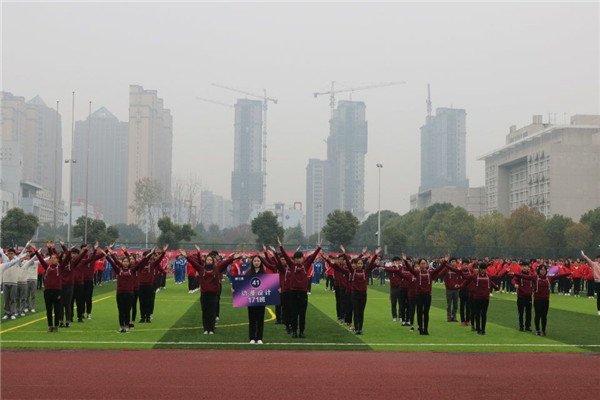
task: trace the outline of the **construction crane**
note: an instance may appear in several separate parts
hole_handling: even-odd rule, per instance
[[[330,91],[324,92],[317,92],[313,93],[314,97],[316,98],[321,95],[330,95],[330,107],[331,121],[334,117],[334,113],[336,102],[335,97],[336,93],[350,92],[350,100],[352,97],[352,93],[356,91],[390,86],[398,85],[407,83],[405,81],[391,82],[387,82],[383,83],[357,87],[340,89],[336,90],[335,87],[335,81],[332,81]]]
[[[216,87],[247,95],[248,96],[258,98],[263,101],[263,129],[262,133],[263,139],[262,159],[263,181],[263,204],[266,204],[266,179],[267,171],[266,173],[267,151],[267,120],[268,102],[278,103],[278,100],[273,98],[268,97],[266,89],[263,89],[263,95],[252,93],[231,87],[215,83],[211,84]]]
[[[206,102],[223,106],[230,108],[230,109],[235,107],[231,104],[224,103],[216,101],[209,99],[198,97],[195,99]]]

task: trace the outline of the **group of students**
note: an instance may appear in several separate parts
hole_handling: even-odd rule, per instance
[[[554,276],[548,276],[548,266],[539,260],[514,262],[501,264],[487,260],[467,262],[448,256],[437,261],[434,269],[424,258],[413,260],[404,254],[394,257],[391,264],[382,263],[379,255],[382,248],[377,248],[371,256],[365,247],[361,254],[352,259],[341,245],[341,254],[324,256],[328,270],[332,272],[338,322],[347,324],[356,335],[363,335],[368,276],[377,268],[389,275],[392,319],[414,331],[416,325],[420,335],[429,335],[429,315],[433,282],[442,278],[446,289],[447,322],[458,322],[457,313],[463,326],[468,326],[479,335],[485,335],[490,294],[502,288],[496,283],[510,281],[510,287],[516,290],[520,330],[532,332],[532,309],[537,336],[545,336],[550,295],[554,283],[572,277],[582,266],[568,270],[561,270]],[[118,255],[110,244],[104,251],[98,244],[67,248],[60,240],[61,252],[57,251],[53,242],[47,241],[47,254],[43,255],[29,242],[19,254],[13,249],[1,251],[5,308],[4,319],[13,319],[29,311],[34,312],[38,264],[44,271],[45,286],[44,294],[49,332],[55,332],[73,322],[76,304],[78,323],[90,318],[94,283],[94,263],[104,257],[113,266],[117,280],[116,297],[120,333],[127,333],[134,327],[139,299],[141,324],[152,321],[156,293],[165,280],[167,272],[163,262],[168,246],[159,252],[154,248],[137,256],[129,254],[125,246],[121,246],[122,255]],[[313,265],[321,250],[321,245],[307,255],[298,250],[290,257],[278,238],[279,249],[263,247],[263,255],[257,254],[249,258],[250,268],[244,273],[240,266],[244,254],[234,253],[223,259],[215,250],[203,256],[197,245],[195,255],[182,250],[178,259],[185,260],[185,268],[192,268],[201,293],[200,297],[204,335],[214,334],[219,316],[223,277],[229,267],[229,275],[279,273],[281,302],[276,308],[277,323],[282,323],[292,338],[305,338],[307,304]],[[265,306],[249,306],[248,313],[250,343],[263,344]],[[594,262],[582,252],[582,256],[600,292],[600,254]],[[600,316],[600,295],[596,304]]]

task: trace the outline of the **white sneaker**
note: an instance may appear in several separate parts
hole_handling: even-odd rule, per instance
[[[10,320],[15,320],[16,318],[15,314],[14,316],[13,314],[10,318],[12,319]]]
[[[24,312],[19,315],[21,316],[25,316],[26,314]]]
[[[263,341],[261,340],[257,340],[257,342],[255,343],[259,344],[263,344]]]
[[[91,314],[88,314],[87,317],[88,321],[89,320],[93,319],[91,318]]]
[[[217,315],[216,320],[217,321],[219,321],[219,317]]]
[[[256,344],[255,340],[250,340],[250,342],[248,343],[252,344]]]
[[[397,318],[393,318],[393,322],[397,322]]]
[[[204,331],[203,334],[207,335],[208,333],[208,331]]]
[[[24,309],[24,313],[28,312],[29,310],[30,309],[26,308]]]
[[[600,316],[600,311],[598,311],[598,315]]]
[[[214,334],[214,331],[209,331],[209,335],[210,335]]]
[[[4,315],[2,318],[2,320],[7,320],[9,317],[9,315]]]
[[[191,294],[195,292],[193,290],[189,290],[188,293],[189,294]]]
[[[33,313],[35,312],[35,309],[31,309],[30,312]]]

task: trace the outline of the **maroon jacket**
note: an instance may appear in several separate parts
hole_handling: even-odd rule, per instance
[[[149,261],[149,257],[145,257],[133,266],[127,269],[124,269],[122,263],[118,260],[108,253],[107,257],[108,261],[112,264],[114,270],[117,276],[117,293],[133,293],[135,288],[136,280],[136,273],[140,268],[144,268]]]
[[[36,249],[34,252],[40,262],[40,265],[45,269],[45,273],[44,290],[58,290],[62,289],[62,280],[61,275],[65,268],[69,264],[71,257],[71,252],[72,251],[68,250],[58,265],[52,265],[47,263]]]
[[[525,280],[533,284],[533,294],[535,300],[549,300],[550,296],[550,286],[553,281],[570,275],[570,273],[563,273],[552,276],[547,276],[543,278],[535,275],[515,274],[515,276],[522,280]]]
[[[62,287],[72,287],[74,284],[76,272],[78,270],[81,268],[81,263],[86,255],[89,249],[84,248],[76,258],[71,260],[66,266],[61,276],[62,278]],[[68,251],[65,246],[61,246],[66,253]]]
[[[493,286],[497,291],[500,288],[493,282],[494,276],[485,274],[484,276],[479,273],[474,273],[465,276],[465,280],[473,285],[471,294],[473,299],[489,299],[490,290]]]
[[[197,259],[191,256],[185,257],[195,270],[197,270],[199,274],[201,294],[219,295],[221,283],[221,274],[231,263],[234,259],[233,255],[211,267],[200,262],[199,252]]]
[[[441,263],[435,270],[431,271],[430,269],[423,271],[419,268],[420,269],[415,270],[410,263],[411,262],[406,262],[406,266],[409,272],[413,274],[417,280],[417,295],[422,294],[426,294],[431,295],[432,289],[432,284],[434,280],[438,277],[442,270],[446,265]]]
[[[94,265],[95,261],[101,257],[102,253],[94,249],[91,255],[88,254],[88,256],[80,261],[78,267],[75,271],[74,278],[74,284],[82,284],[86,281],[93,281],[94,275]]]
[[[410,284],[408,280],[402,279],[402,275],[405,271],[406,273],[406,269],[401,263],[398,267],[394,266],[388,267],[382,267],[382,269],[389,273],[390,283],[390,288],[408,289]]]
[[[532,280],[523,278],[523,276],[536,276],[530,273],[526,274],[520,273],[522,274],[516,274],[511,281],[514,287],[518,285],[517,292],[517,298],[531,299],[534,289],[534,285]]]
[[[153,285],[155,273],[155,269],[160,267],[160,263],[165,256],[165,252],[162,252],[158,258],[154,261],[145,265],[141,268],[137,269],[138,276],[140,285],[149,286]]]
[[[446,268],[440,273],[439,277],[444,277],[444,281],[446,289],[449,290],[455,289],[459,289],[462,284],[464,280],[463,276],[459,273],[453,271],[450,269]]]
[[[280,246],[280,250],[288,265],[288,269],[290,282],[289,287],[291,291],[302,291],[307,292],[309,280],[308,274],[308,270],[317,256],[321,249],[319,246],[313,253],[304,259],[301,264],[295,264],[291,258],[287,254],[283,246]]]
[[[417,288],[418,286],[416,277],[410,272],[406,271],[402,272],[401,277],[408,285],[408,289],[407,293],[408,299],[413,300],[416,298],[417,292]]]

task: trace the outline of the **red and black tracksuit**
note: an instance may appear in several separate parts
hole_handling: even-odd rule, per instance
[[[526,280],[531,283],[533,287],[533,291],[535,315],[535,321],[536,331],[540,334],[540,322],[541,324],[541,333],[545,336],[547,321],[547,316],[549,308],[550,289],[553,282],[562,278],[568,277],[571,273],[567,272],[566,273],[558,274],[554,276],[547,276],[542,277],[533,275],[515,274],[515,278],[522,280]]]
[[[458,305],[460,294],[460,288],[464,279],[462,275],[449,269],[445,269],[440,273],[439,277],[444,277],[444,282],[446,290],[446,301],[447,305],[446,309],[447,315],[447,321],[450,322],[457,321],[456,316],[458,309]],[[464,316],[461,316],[461,321],[464,321]]]
[[[499,291],[499,287],[494,283],[493,279],[497,279],[504,275],[494,278],[486,273],[483,274],[479,273],[466,274],[462,272],[465,282],[470,286],[472,297],[472,308],[474,327],[478,334],[485,334],[485,330],[487,321],[487,312],[489,305],[490,288],[494,288]]]
[[[151,322],[150,318],[152,313],[154,288],[153,288],[155,276],[155,270],[160,267],[160,263],[166,252],[162,252],[158,258],[142,267],[137,270],[140,286],[139,290],[140,310],[140,323],[149,323]]]
[[[44,301],[45,299],[46,312],[48,327],[58,328],[62,316],[61,307],[61,301],[62,279],[61,275],[71,259],[71,252],[69,249],[63,256],[62,260],[59,261],[59,264],[48,264],[36,249],[35,254],[38,258],[40,265],[44,268],[45,272]],[[53,316],[53,310],[54,312],[54,319]]]
[[[514,287],[517,287],[517,299],[518,317],[519,327],[522,332],[524,330],[531,331],[532,296],[533,292],[533,281],[525,279],[519,276],[531,275],[528,273],[521,272],[523,273],[514,276],[511,282]],[[525,322],[524,319],[524,313],[525,315]]]
[[[205,264],[199,252],[196,257],[190,255],[187,258],[188,262],[198,271],[201,294],[200,298],[202,310],[202,315],[203,327],[205,332],[214,332],[216,323],[218,297],[221,286],[222,273],[229,265],[234,260],[233,255],[226,259],[216,264]]]
[[[407,271],[402,272],[401,277],[406,283],[408,287],[407,292],[407,298],[408,308],[406,318],[407,324],[411,327],[411,331],[414,330],[414,319],[416,307],[417,287],[417,279],[412,273]]]
[[[415,270],[407,260],[405,264],[410,273],[414,275],[417,280],[417,294],[416,298],[417,314],[417,320],[420,333],[424,335],[428,335],[429,312],[431,304],[432,283],[439,275],[446,264],[441,264],[434,270],[429,269],[425,271],[419,269]]]
[[[388,273],[390,282],[390,297],[392,318],[395,319],[400,318],[403,324],[407,323],[408,319],[407,317],[408,311],[408,293],[409,281],[402,279],[402,275],[407,269],[401,264],[388,267],[381,268]],[[397,312],[397,306],[399,310]]]
[[[61,318],[61,327],[63,324],[63,320],[65,320],[64,325],[68,327],[69,323],[73,321],[73,312],[72,305],[74,294],[74,285],[75,271],[81,268],[81,264],[89,249],[84,248],[76,258],[71,260],[65,267],[62,274],[61,304],[61,309],[62,313]],[[67,251],[67,250],[64,246],[62,250]]]
[[[119,326],[122,328],[129,328],[132,320],[130,318],[134,297],[133,295],[136,284],[136,271],[144,267],[148,262],[149,258],[145,257],[132,267],[125,269],[119,260],[113,257],[109,254],[107,257],[108,261],[113,265],[113,268],[117,277],[117,290],[116,299],[118,308]]]
[[[292,336],[296,338],[298,330],[301,337],[303,337],[305,328],[305,321],[308,299],[307,295],[309,283],[309,269],[316,258],[321,249],[320,246],[310,255],[303,260],[301,264],[296,264],[288,255],[283,247],[284,246],[280,246],[280,250],[287,264],[288,275],[286,278],[290,280],[289,285],[289,289],[291,317]]]

